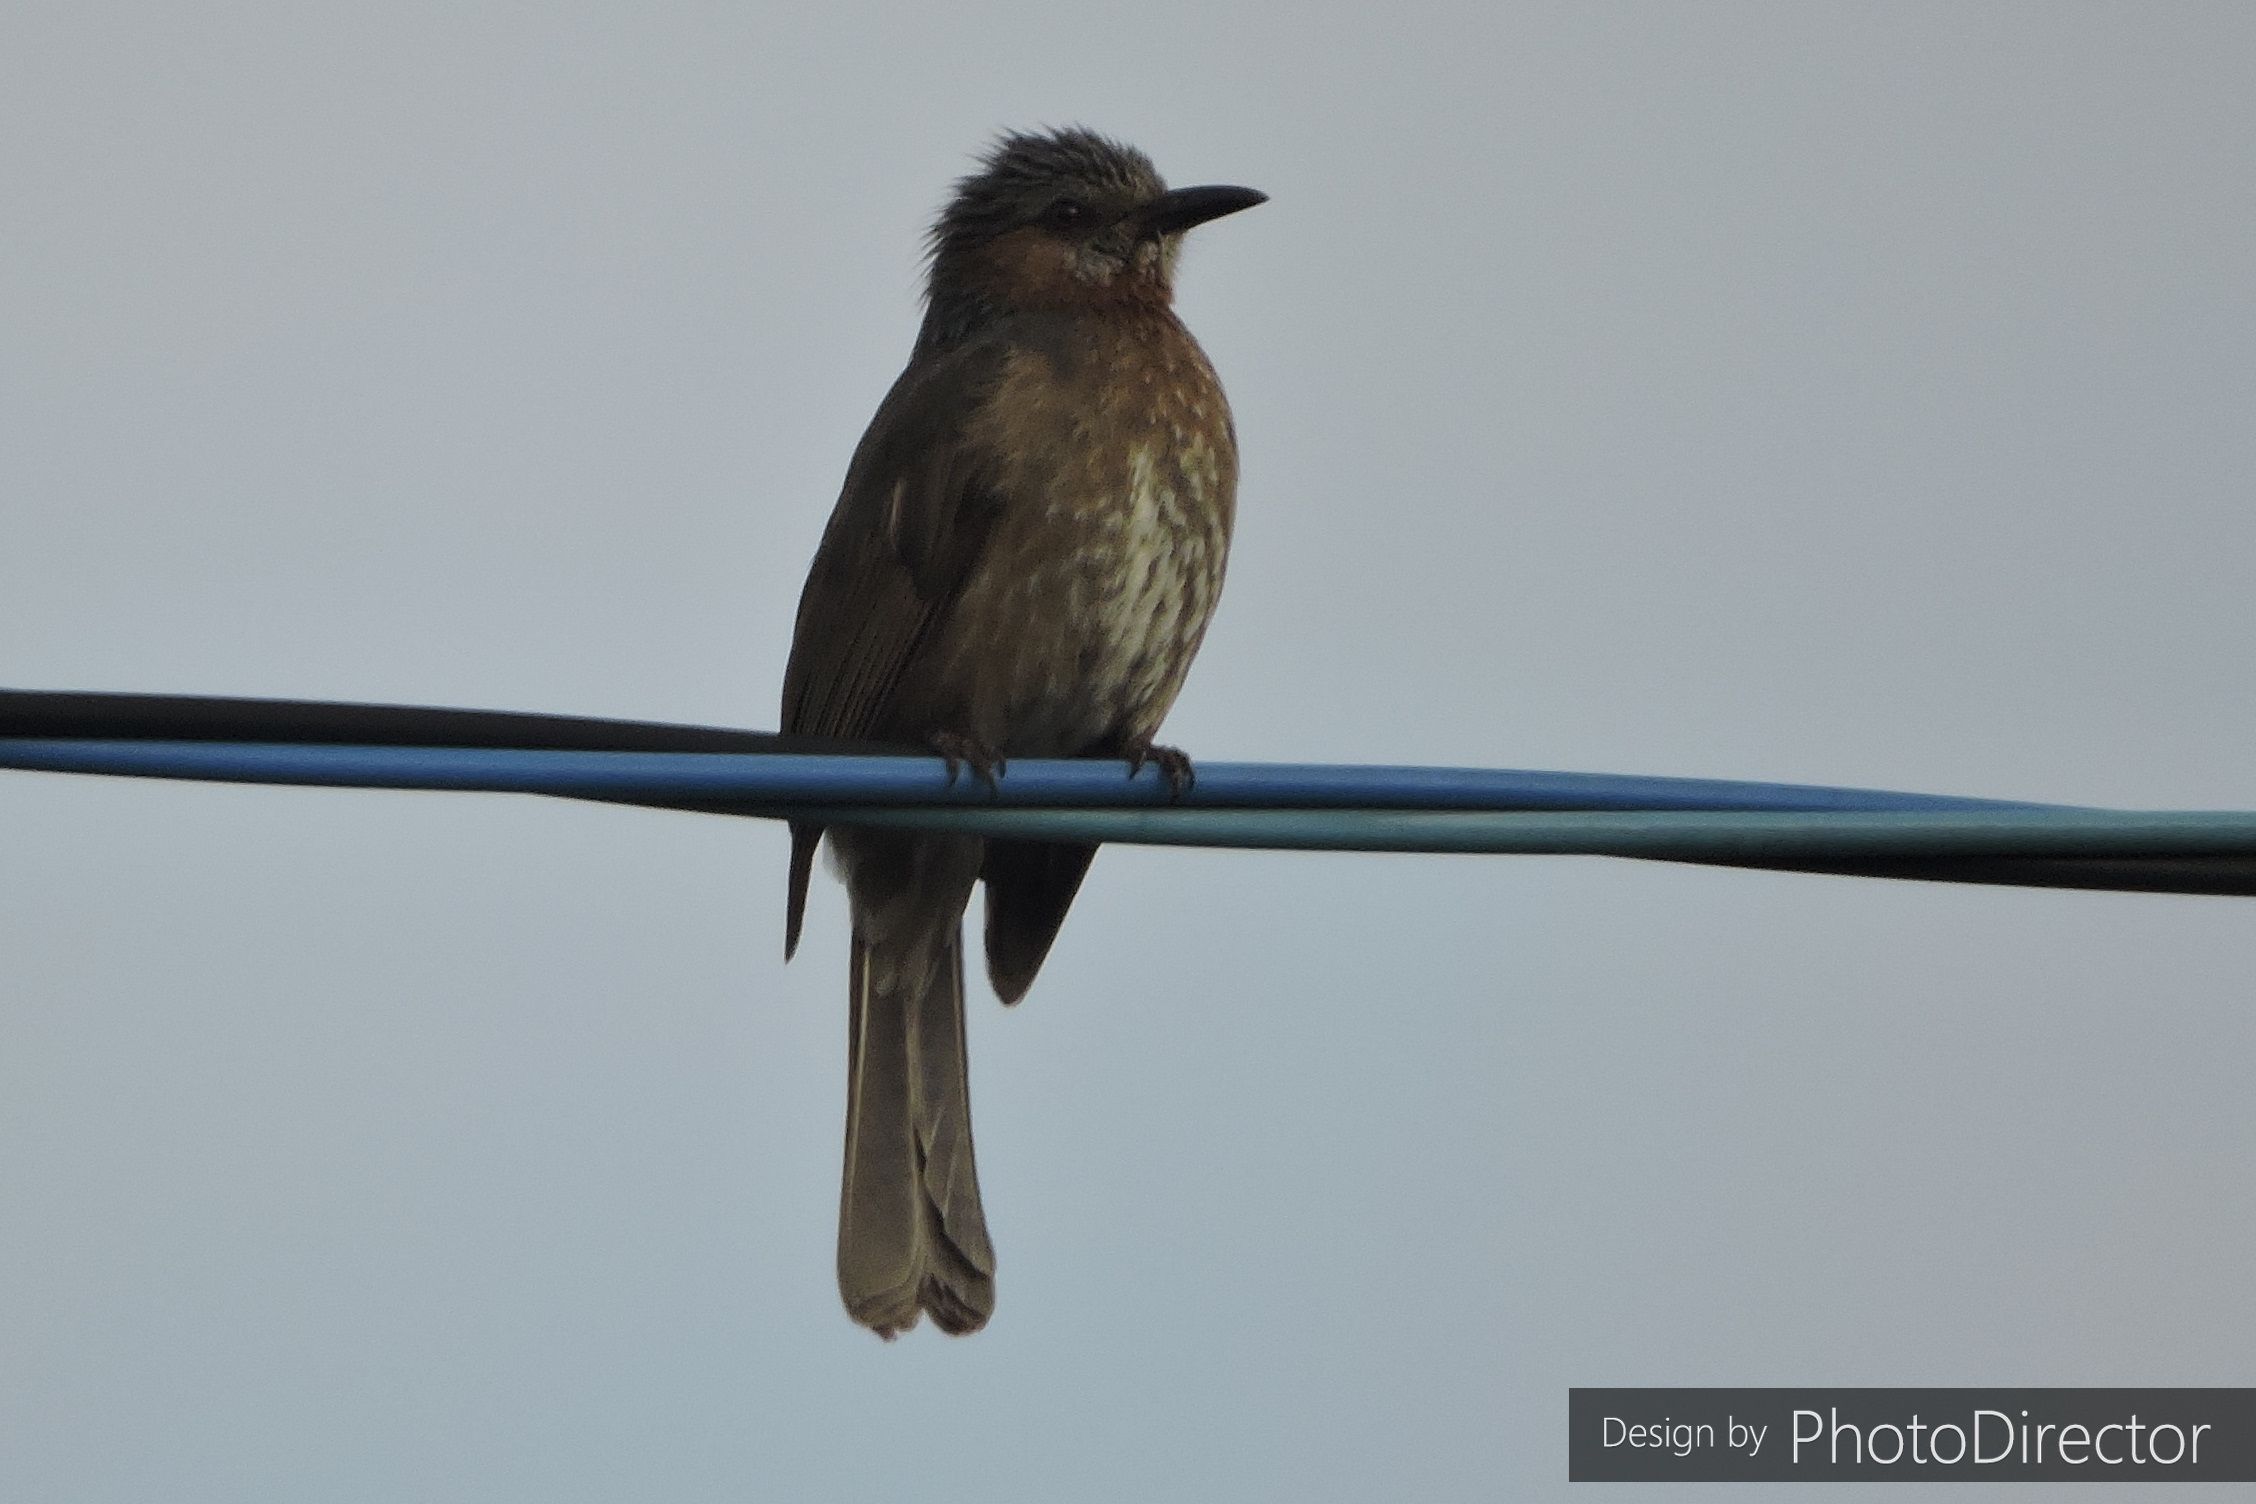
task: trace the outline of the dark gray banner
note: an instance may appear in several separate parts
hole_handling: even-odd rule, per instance
[[[1866,1388],[1847,1389],[1577,1388],[1569,1391],[1569,1481],[1736,1482],[1960,1481],[2031,1482],[2116,1481],[2256,1482],[2256,1389]]]

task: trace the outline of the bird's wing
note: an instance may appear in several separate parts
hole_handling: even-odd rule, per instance
[[[803,590],[785,679],[780,727],[787,733],[851,738],[884,734],[897,689],[922,643],[948,615],[983,551],[1005,502],[990,453],[969,434],[973,418],[1001,380],[1010,352],[1001,343],[981,343],[914,360],[889,393],[859,445]],[[785,956],[795,950],[820,827],[793,824]]]
[[[857,451],[803,591],[784,686],[781,729],[789,733],[850,738],[885,733],[885,711],[918,643],[950,610],[987,541],[1003,503],[990,455],[967,434],[972,419],[1001,378],[1007,347],[980,345],[912,362],[881,405]]]

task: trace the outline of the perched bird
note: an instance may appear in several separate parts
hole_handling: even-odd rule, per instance
[[[1181,237],[1193,226],[1265,201],[1261,192],[1223,185],[1169,190],[1143,153],[1083,128],[1002,136],[955,192],[931,231],[926,311],[911,357],[859,443],[803,590],[782,697],[785,732],[920,743],[991,781],[1009,758],[1093,755],[1159,763],[1177,792],[1190,780],[1188,759],[1151,741],[1182,684],[1221,590],[1233,519],[1237,460],[1232,418],[1212,366],[1170,307]],[[927,1314],[946,1332],[973,1332],[993,1313],[995,1263],[974,1171],[965,1050],[961,922],[974,882],[985,881],[988,977],[1004,1003],[1016,1002],[1033,982],[1095,851],[1084,845],[834,828],[827,832],[851,910],[849,1085],[838,1251],[840,1293],[852,1318],[889,1338]],[[796,949],[820,826],[793,825],[785,956]]]

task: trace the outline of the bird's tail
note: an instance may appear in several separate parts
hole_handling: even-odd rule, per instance
[[[871,943],[856,924],[850,974],[849,1088],[838,1253],[838,1277],[843,1300],[852,1318],[890,1339],[928,1312],[943,1331],[966,1334],[982,1326],[994,1310],[994,1261],[977,1185],[969,1107],[960,924],[910,946]]]

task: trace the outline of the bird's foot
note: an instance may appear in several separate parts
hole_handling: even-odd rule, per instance
[[[968,766],[974,775],[991,793],[997,790],[997,778],[1006,771],[1006,761],[991,748],[971,737],[941,730],[927,737],[927,745],[945,760],[947,785],[953,786],[963,766]]]
[[[1125,744],[1122,754],[1127,764],[1129,777],[1133,778],[1147,762],[1157,765],[1167,782],[1170,800],[1179,800],[1195,784],[1195,774],[1190,757],[1177,747],[1154,744],[1147,738],[1136,738]]]

